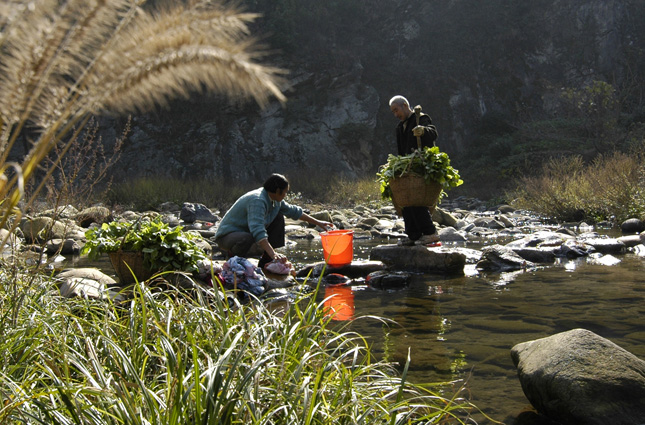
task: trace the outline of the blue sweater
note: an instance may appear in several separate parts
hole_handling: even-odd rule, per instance
[[[266,227],[281,213],[285,216],[294,219],[300,219],[303,212],[301,207],[291,205],[284,201],[278,202],[270,199],[267,191],[263,187],[249,192],[240,197],[227,212],[222,219],[218,227],[215,238],[223,236],[233,232],[244,232],[252,234],[256,242],[268,237]]]

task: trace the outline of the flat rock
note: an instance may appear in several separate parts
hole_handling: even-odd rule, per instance
[[[440,247],[410,246],[386,245],[379,245],[371,250],[370,255],[370,259],[384,263],[389,269],[413,271],[417,271],[429,273],[450,273],[463,274],[466,261],[465,255],[452,249]]]
[[[373,272],[376,271],[385,269],[386,267],[382,262],[378,261],[358,260],[360,261],[353,261],[349,264],[341,266],[332,266],[328,265],[324,262],[319,262],[308,265],[296,272],[296,277],[305,277],[311,274],[312,277],[317,277],[328,274],[335,273],[347,276],[351,278],[364,277]]]

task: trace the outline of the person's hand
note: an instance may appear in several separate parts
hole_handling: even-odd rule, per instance
[[[274,260],[280,262],[285,263],[287,262],[287,258],[285,255],[277,253],[275,253]]]
[[[423,126],[417,126],[412,129],[413,136],[420,137],[424,135],[425,129]]]
[[[333,223],[324,221],[320,221],[317,225],[327,231],[332,230],[336,227],[335,226]]]

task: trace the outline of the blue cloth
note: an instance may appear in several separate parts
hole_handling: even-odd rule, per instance
[[[267,280],[260,268],[256,267],[245,258],[236,256],[229,259],[223,266],[221,276],[228,288],[232,288],[236,285],[238,289],[248,292],[256,296],[261,295],[264,291]]]
[[[249,192],[240,197],[227,212],[222,219],[218,227],[215,237],[216,239],[227,234],[234,232],[244,232],[251,233],[255,241],[257,242],[268,237],[266,228],[276,217],[280,213],[287,217],[294,219],[300,219],[303,213],[302,208],[288,204],[286,201],[277,202],[270,199],[267,191],[263,187]]]

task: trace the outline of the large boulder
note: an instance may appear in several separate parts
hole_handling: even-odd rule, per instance
[[[641,220],[637,218],[632,218],[624,221],[621,225],[621,231],[624,233],[637,233],[645,231],[645,221]]]
[[[422,246],[381,245],[372,249],[370,253],[370,260],[379,261],[387,265],[389,269],[426,272],[429,273],[450,273],[463,274],[467,256],[454,250],[439,247],[429,248]]]
[[[575,329],[548,337],[518,344],[512,348],[511,353],[525,395],[538,412],[564,424],[589,425],[636,425],[645,423],[645,362],[612,342],[584,329]]]

